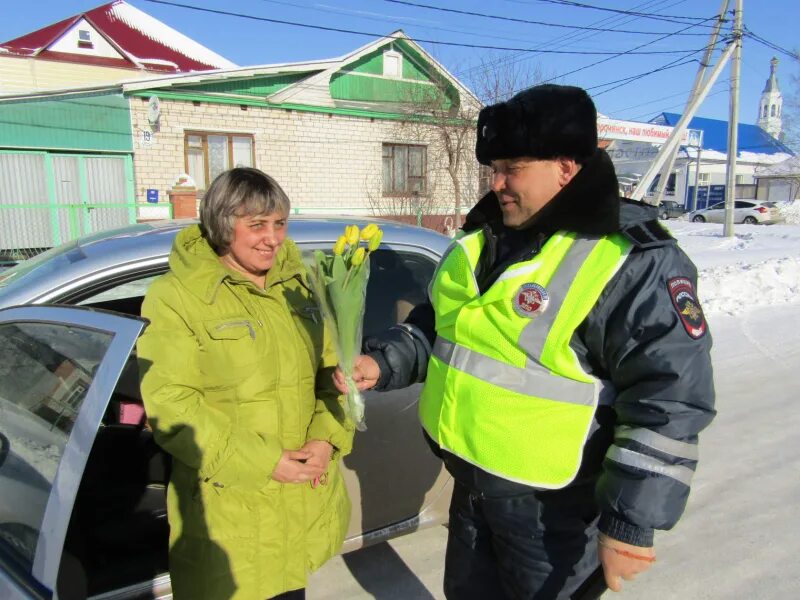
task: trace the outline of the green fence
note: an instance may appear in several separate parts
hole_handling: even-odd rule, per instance
[[[169,202],[151,203],[78,203],[36,203],[0,204],[0,262],[19,261],[52,247],[92,233],[129,225],[137,222],[173,218],[172,206]]]

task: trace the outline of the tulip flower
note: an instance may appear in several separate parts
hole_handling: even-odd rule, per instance
[[[327,328],[333,339],[339,364],[344,374],[348,389],[345,399],[345,413],[360,431],[366,429],[364,421],[364,402],[362,394],[358,390],[352,376],[356,357],[360,354],[367,281],[369,274],[368,254],[379,247],[383,233],[377,225],[369,224],[361,231],[357,225],[348,225],[333,247],[333,255],[327,255],[321,251],[316,251],[308,265],[308,278],[321,311]],[[359,238],[366,243],[366,247],[360,244]]]
[[[369,252],[373,252],[378,249],[382,240],[383,234],[383,230],[377,229],[375,233],[371,236],[368,242],[368,248]]]
[[[351,265],[354,267],[361,265],[364,261],[366,255],[366,251],[364,247],[359,247],[355,252],[352,257],[351,261]]]
[[[377,225],[373,223],[366,225],[361,232],[360,237],[362,241],[367,241],[371,239],[378,231],[380,231]]]
[[[348,244],[351,246],[355,246],[358,242],[360,233],[357,225],[348,225],[345,229],[345,234],[344,234]]]
[[[344,253],[346,246],[347,242],[346,237],[342,234],[337,240],[333,247],[333,252],[335,256],[340,256]]]

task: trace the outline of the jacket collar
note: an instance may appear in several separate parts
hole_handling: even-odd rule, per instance
[[[559,230],[564,230],[589,235],[606,235],[620,230],[620,202],[617,179],[611,159],[604,150],[598,149],[594,156],[585,164],[573,179],[543,207],[524,231],[532,238],[541,233],[550,234]],[[500,207],[495,193],[490,191],[468,213],[463,227],[464,231],[472,231],[487,226],[496,233],[504,228]]]
[[[177,233],[169,259],[170,269],[187,290],[208,304],[212,304],[221,285],[225,284],[251,286],[256,293],[264,293],[241,274],[225,267],[204,236],[199,225],[192,225]],[[286,239],[276,255],[274,263],[266,275],[265,290],[295,277],[303,278],[304,270],[299,250],[292,240]]]

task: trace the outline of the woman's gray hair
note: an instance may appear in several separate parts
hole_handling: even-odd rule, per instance
[[[215,178],[204,195],[200,207],[200,222],[205,236],[218,254],[224,254],[228,249],[233,237],[233,230],[236,217],[263,215],[277,213],[288,216],[290,209],[289,199],[279,184],[272,177],[257,169],[248,167],[237,167],[224,172]]]

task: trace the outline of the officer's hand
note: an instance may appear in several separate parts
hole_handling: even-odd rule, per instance
[[[380,375],[380,369],[377,362],[368,355],[359,355],[356,359],[353,374],[353,379],[358,390],[362,391],[370,389],[376,385]],[[347,393],[347,388],[344,375],[340,367],[337,367],[333,375],[333,380],[336,387],[341,393]]]
[[[621,579],[632,580],[639,574],[650,568],[655,559],[655,553],[654,548],[631,545],[609,537],[601,533],[598,540],[598,548],[599,558],[603,568],[606,583],[609,589],[615,592],[621,591],[622,587]]]

